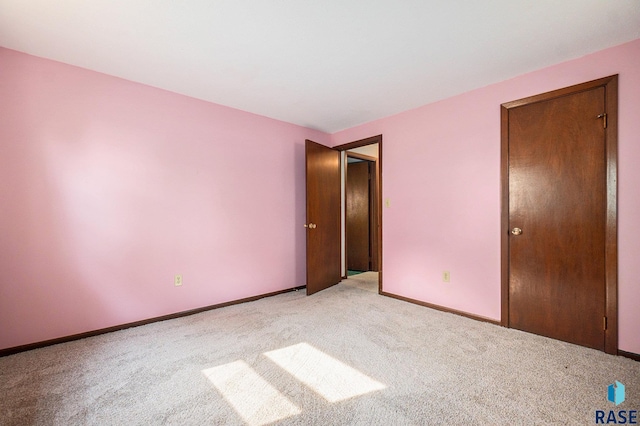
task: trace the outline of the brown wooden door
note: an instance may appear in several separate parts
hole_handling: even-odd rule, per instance
[[[307,296],[338,283],[341,279],[340,214],[341,197],[340,190],[340,159],[339,152],[314,142],[306,140],[306,213],[307,251],[306,255],[307,271]]]
[[[514,328],[589,347],[603,350],[605,342],[605,248],[607,203],[606,146],[604,119],[597,117],[605,112],[605,89],[603,86],[509,109],[508,114],[508,139],[509,303],[509,325]]]
[[[347,269],[358,271],[369,271],[371,266],[370,223],[370,173],[371,163],[367,161],[356,162],[348,163],[347,167],[346,200],[346,227]]]

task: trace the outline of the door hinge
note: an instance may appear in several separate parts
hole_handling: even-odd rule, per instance
[[[603,318],[603,330],[607,330],[607,318],[605,315]]]
[[[607,113],[603,113],[599,115],[598,114],[597,118],[603,118],[603,128],[607,128]]]

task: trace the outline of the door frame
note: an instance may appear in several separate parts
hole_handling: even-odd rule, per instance
[[[605,139],[606,187],[605,260],[605,310],[606,320],[604,349],[607,354],[618,354],[618,285],[617,200],[617,156],[618,134],[618,74],[603,78],[506,103],[501,105],[501,325],[509,328],[509,179],[509,166],[508,162],[509,146],[509,113],[510,109],[601,87],[605,88]]]
[[[369,217],[369,242],[371,253],[370,264],[369,268],[374,271],[378,271],[377,240],[376,236],[378,232],[377,226],[377,218],[375,214],[378,208],[377,203],[378,196],[377,191],[378,187],[377,182],[378,158],[349,151],[345,151],[345,155],[346,163],[344,164],[345,190],[345,202],[347,198],[347,194],[346,190],[349,184],[348,164],[348,158],[355,158],[369,163],[370,176],[370,180],[373,184],[373,188],[369,188],[369,195],[373,194],[373,198],[369,200],[369,206],[370,210]],[[348,272],[348,248],[349,242],[347,229],[349,226],[345,219],[345,267]],[[372,205],[375,208],[371,209]]]
[[[376,195],[376,205],[377,233],[376,237],[378,269],[378,294],[382,293],[383,285],[383,247],[382,236],[383,232],[382,211],[382,161],[383,151],[382,147],[383,141],[382,134],[374,136],[332,147],[340,152],[368,145],[378,144],[378,158],[376,162],[376,169],[377,179],[376,183],[377,187],[375,191]]]

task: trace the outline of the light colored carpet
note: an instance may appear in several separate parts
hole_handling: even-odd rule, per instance
[[[595,410],[640,410],[640,363],[577,346],[444,313],[377,295],[376,273],[364,273],[308,298],[303,292],[293,292],[261,300],[0,358],[0,425],[144,425],[165,424],[214,425],[311,424],[315,425],[484,424],[595,424]],[[626,385],[626,401],[617,406],[607,401],[607,386],[617,380]]]

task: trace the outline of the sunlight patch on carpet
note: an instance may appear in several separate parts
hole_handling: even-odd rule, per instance
[[[270,359],[297,379],[312,389],[329,402],[337,402],[386,388],[384,384],[377,381],[306,343],[301,343],[292,346],[264,353]]]
[[[301,413],[300,409],[266,381],[247,364],[243,361],[236,361],[231,363],[203,370],[202,372],[223,396],[226,400],[242,418],[246,422],[252,426],[260,426],[284,419]]]

